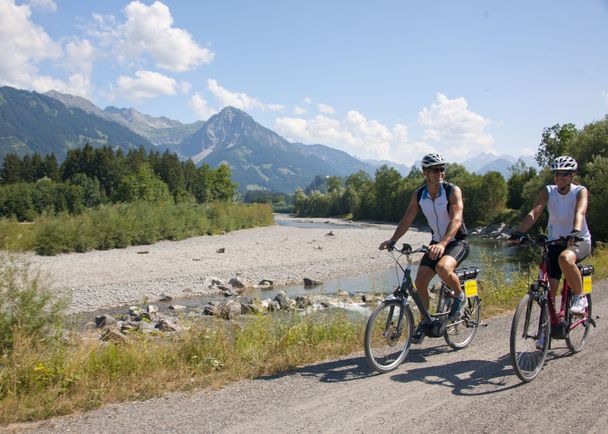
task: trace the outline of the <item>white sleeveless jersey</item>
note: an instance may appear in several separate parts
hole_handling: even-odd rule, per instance
[[[547,205],[549,216],[547,231],[549,240],[555,240],[569,235],[573,229],[575,209],[578,192],[585,188],[579,185],[571,184],[569,192],[564,195],[560,193],[556,185],[550,185],[546,186],[548,194],[548,203]],[[591,235],[587,226],[586,218],[583,215],[583,220],[580,235],[586,242],[591,242]]]
[[[449,213],[449,194],[452,189],[452,185],[442,182],[437,196],[433,199],[428,192],[426,184],[417,190],[418,203],[431,229],[433,241],[438,242],[442,240],[445,235],[451,219]],[[461,239],[466,237],[467,231],[463,222],[455,237],[451,241],[455,239]]]

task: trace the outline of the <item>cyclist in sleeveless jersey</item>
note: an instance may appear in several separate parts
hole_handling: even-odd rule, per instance
[[[390,239],[380,244],[379,249],[383,250],[395,244],[407,231],[417,215],[419,208],[423,212],[432,231],[432,239],[429,253],[425,254],[421,260],[415,282],[416,288],[427,310],[429,305],[428,284],[436,273],[454,292],[455,299],[449,315],[450,320],[459,319],[463,312],[466,304],[466,298],[460,287],[459,279],[454,270],[468,255],[469,251],[466,228],[463,219],[463,202],[460,187],[444,182],[445,170],[447,163],[440,154],[434,153],[423,156],[421,166],[426,183],[412,194],[408,207]],[[413,343],[420,343],[425,338],[421,321],[413,336]]]
[[[571,157],[567,156],[560,156],[554,160],[551,166],[555,184],[546,186],[540,193],[535,204],[512,235],[510,239],[516,242],[520,240],[524,232],[530,229],[538,219],[547,206],[549,217],[547,231],[549,240],[555,240],[566,236],[568,240],[567,246],[554,245],[549,247],[549,281],[551,293],[555,296],[557,292],[562,272],[570,285],[575,296],[570,309],[572,313],[582,313],[587,306],[587,299],[582,293],[582,279],[580,271],[576,265],[591,253],[591,235],[588,229],[585,216],[588,202],[588,192],[586,187],[572,183],[579,164]]]

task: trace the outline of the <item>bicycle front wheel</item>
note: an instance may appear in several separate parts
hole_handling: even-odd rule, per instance
[[[569,312],[569,308],[573,298],[570,292],[569,301],[567,304],[568,308],[568,312],[566,314],[566,319],[568,327],[568,331],[566,337],[566,344],[572,353],[576,353],[582,350],[585,345],[589,332],[592,326],[588,321],[592,313],[591,294],[586,295],[588,306],[584,314],[582,315],[574,315]]]
[[[550,322],[547,304],[541,304],[538,300],[531,298],[528,293],[521,300],[515,312],[512,322],[510,337],[510,352],[513,369],[519,378],[525,382],[532,381],[541,371],[548,353],[550,336]]]
[[[375,370],[382,373],[394,370],[405,360],[411,346],[413,330],[413,316],[409,307],[398,300],[389,300],[382,303],[373,311],[366,326],[364,344],[365,353],[368,361]]]
[[[474,338],[477,332],[478,327],[480,323],[480,298],[477,296],[467,298],[467,305],[461,318],[455,321],[449,321],[444,332],[444,339],[449,346],[454,349],[460,349],[466,347]]]

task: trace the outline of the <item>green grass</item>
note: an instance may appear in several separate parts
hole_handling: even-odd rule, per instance
[[[126,204],[104,205],[92,209],[88,209],[77,215],[64,213],[57,215],[45,215],[38,217],[33,224],[22,224],[15,221],[0,219],[0,249],[15,251],[33,250],[42,255],[55,255],[59,253],[82,252],[126,247],[132,245],[142,245],[151,244],[161,240],[178,240],[201,235],[214,234],[252,227],[271,225],[273,221],[272,210],[269,204],[218,203],[202,205],[191,203],[176,204],[169,202],[138,202]]]
[[[361,348],[364,321],[352,322],[345,314],[327,313],[304,316],[294,313],[277,321],[269,316],[255,316],[242,324],[231,322],[218,321],[206,326],[199,324],[176,338],[154,338],[139,336],[124,344],[103,344],[94,338],[83,342],[82,337],[74,335],[65,343],[44,343],[16,333],[13,351],[5,353],[0,371],[0,423],[34,420],[95,408],[103,404],[158,396],[173,390],[184,390],[201,387],[217,388],[231,381],[284,371],[303,364],[351,353]]]

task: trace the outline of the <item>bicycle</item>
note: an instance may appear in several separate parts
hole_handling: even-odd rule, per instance
[[[392,294],[382,301],[372,312],[366,325],[364,347],[367,360],[375,370],[382,373],[394,370],[405,360],[412,344],[414,321],[413,314],[408,303],[409,296],[413,299],[423,319],[425,335],[429,337],[443,337],[448,345],[454,349],[464,348],[473,340],[480,322],[480,300],[477,290],[478,286],[477,277],[480,269],[473,267],[455,269],[467,298],[464,313],[460,319],[449,322],[448,317],[454,298],[451,290],[443,281],[431,290],[439,294],[435,313],[431,314],[424,306],[411,277],[411,255],[418,253],[426,253],[430,250],[425,246],[415,249],[405,243],[400,251],[389,246],[388,250],[403,273],[403,278]],[[407,258],[407,266],[404,268],[399,261],[402,255]],[[394,251],[402,254],[396,258]]]
[[[570,307],[573,297],[570,285],[565,279],[562,288],[560,310],[556,313],[555,304],[555,299],[549,288],[548,263],[548,248],[552,245],[566,245],[566,238],[548,241],[546,235],[532,237],[527,234],[520,242],[525,245],[530,245],[539,249],[543,255],[539,268],[538,277],[529,287],[529,291],[520,301],[513,317],[510,335],[510,352],[512,365],[518,377],[524,382],[529,382],[538,376],[544,364],[552,339],[565,339],[567,346],[572,353],[576,353],[582,350],[586,342],[591,325],[596,326],[595,322],[592,318],[592,306],[591,302],[592,282],[591,277],[594,271],[593,265],[577,264],[583,278],[583,292],[587,299],[588,307],[583,314],[570,314]]]

